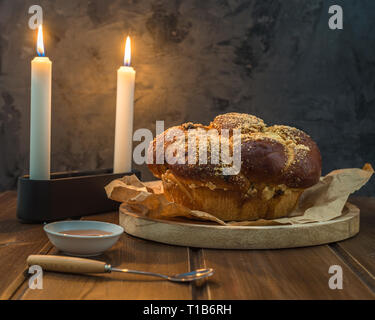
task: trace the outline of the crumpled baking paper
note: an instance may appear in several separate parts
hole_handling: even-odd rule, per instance
[[[162,219],[175,219],[177,217],[189,218],[192,223],[195,220],[202,220],[215,222],[221,225],[240,225],[238,226],[255,225],[304,224],[306,223],[327,221],[338,217],[342,214],[349,195],[358,190],[369,181],[374,171],[370,164],[366,164],[362,169],[355,168],[335,170],[320,179],[317,184],[307,189],[303,192],[295,209],[290,213],[288,217],[270,220],[266,220],[262,219],[254,221],[237,221],[225,222],[208,213],[196,210],[192,210],[184,206],[169,201],[165,198],[161,181],[156,181],[148,183],[141,182],[135,175],[129,176],[114,180],[105,187],[108,198],[119,202],[126,203],[127,209],[131,211],[151,218]],[[184,222],[190,221],[184,219]]]

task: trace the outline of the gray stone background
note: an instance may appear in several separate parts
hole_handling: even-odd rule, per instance
[[[52,170],[59,171],[112,167],[115,112],[116,71],[122,63],[124,39],[129,32],[133,40],[133,65],[136,70],[135,117],[135,129],[143,127],[155,130],[155,120],[165,120],[166,127],[188,121],[207,123],[217,114],[234,111],[251,113],[264,119],[267,124],[275,123],[292,125],[306,131],[317,141],[323,155],[323,174],[337,168],[360,167],[366,162],[375,163],[375,2],[371,0],[175,0],[90,0],[0,0],[0,190],[14,188],[18,176],[28,172],[30,97],[30,62],[35,55],[36,33],[28,28],[28,7],[33,4],[40,4],[44,10],[45,45],[47,54],[53,62]],[[328,27],[328,7],[333,4],[342,5],[344,12],[344,30],[331,31]],[[374,195],[375,179],[359,192],[366,195]],[[145,179],[151,178],[146,168],[141,166]]]

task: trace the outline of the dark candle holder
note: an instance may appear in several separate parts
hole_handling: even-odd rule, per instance
[[[104,187],[113,180],[128,175],[134,174],[140,179],[141,173],[135,169],[129,173],[113,173],[113,169],[102,169],[100,170],[79,172],[79,171],[51,174],[50,180],[30,180],[28,176],[23,176],[18,179],[18,195],[17,218],[24,223],[40,223],[78,217],[105,212],[116,211],[120,204],[107,198]]]

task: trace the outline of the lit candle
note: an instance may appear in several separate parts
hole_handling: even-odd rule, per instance
[[[50,156],[51,134],[51,86],[52,62],[45,56],[42,25],[40,25],[38,31],[37,50],[38,56],[33,59],[31,63],[31,112],[30,135],[30,179],[37,180],[46,180],[50,179]]]
[[[124,61],[124,66],[120,67],[117,72],[117,89],[116,112],[115,137],[114,160],[114,173],[126,173],[131,171],[132,167],[132,146],[133,124],[134,87],[135,83],[135,70],[130,66],[131,54],[131,47],[129,35],[126,39]]]

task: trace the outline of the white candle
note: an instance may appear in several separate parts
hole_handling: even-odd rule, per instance
[[[125,48],[124,65],[117,70],[117,88],[116,111],[115,138],[114,159],[114,173],[126,173],[131,171],[132,167],[132,147],[134,98],[135,70],[130,66],[131,54],[130,38],[127,37]]]
[[[51,86],[52,64],[48,57],[44,56],[43,34],[41,24],[38,30],[38,35],[37,52],[39,56],[34,58],[31,63],[31,106],[30,141],[30,179],[37,180],[46,180],[50,179],[50,156],[51,134]]]

